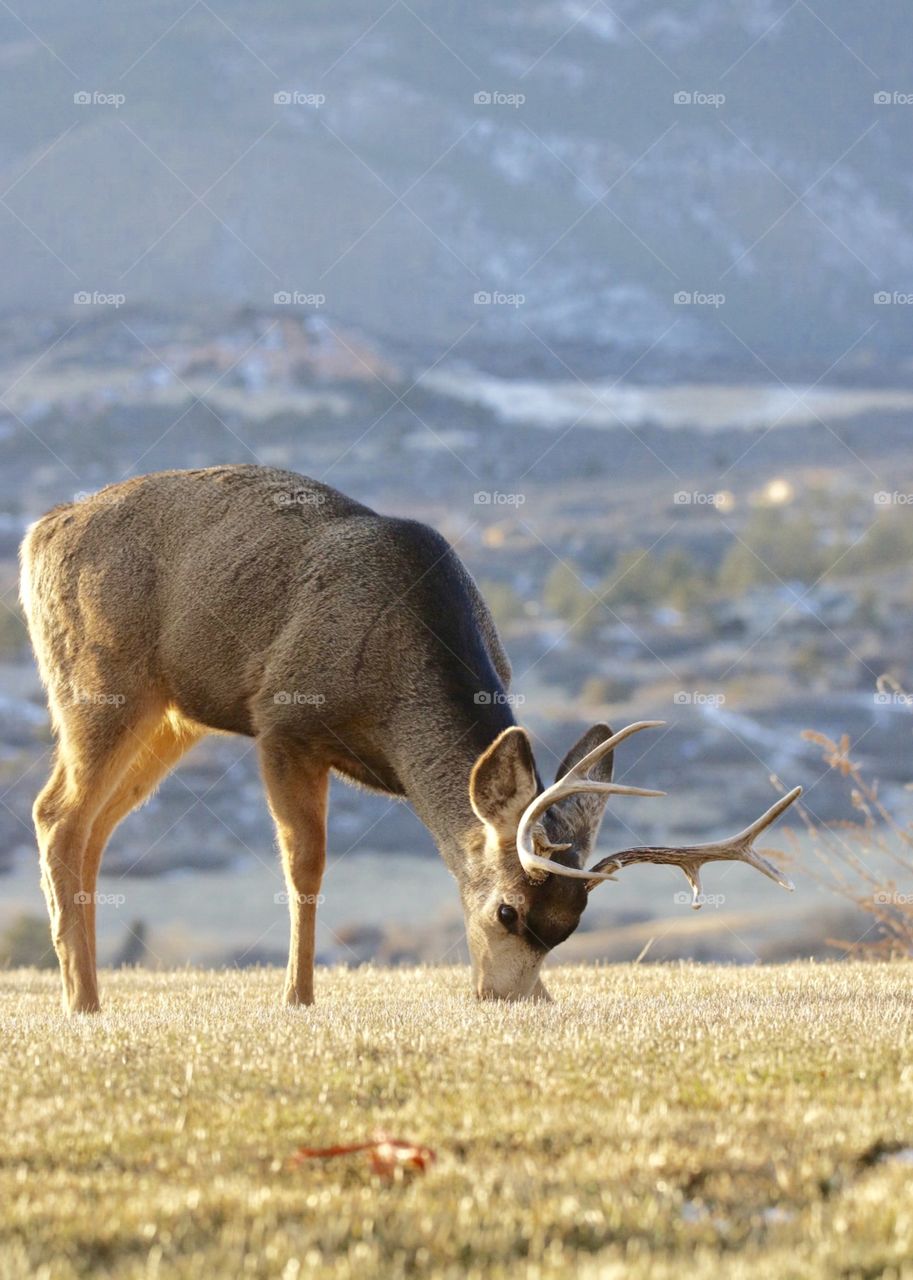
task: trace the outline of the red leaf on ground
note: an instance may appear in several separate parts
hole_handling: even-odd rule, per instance
[[[370,1161],[373,1171],[380,1176],[387,1179],[392,1178],[398,1172],[412,1171],[423,1172],[436,1160],[436,1153],[430,1147],[379,1134],[375,1139],[364,1142],[338,1145],[322,1148],[300,1147],[291,1159],[295,1167],[309,1159],[324,1159],[364,1152]]]

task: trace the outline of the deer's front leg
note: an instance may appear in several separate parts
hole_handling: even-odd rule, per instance
[[[314,762],[296,745],[283,740],[267,739],[260,743],[261,765],[270,809],[275,822],[282,855],[289,902],[291,932],[289,958],[284,997],[288,1005],[309,1005],[314,1001],[313,979],[316,913],[326,858],[326,833],[328,770]]]

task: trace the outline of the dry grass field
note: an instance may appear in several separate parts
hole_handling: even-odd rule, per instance
[[[0,975],[0,1272],[1,1276],[230,1277],[367,1276],[710,1277],[913,1276],[913,966],[855,963],[742,969],[643,965],[553,970],[551,1006],[480,1004],[469,998],[467,973],[460,969],[320,971],[317,1007],[293,1012],[277,1008],[278,971],[103,974],[103,1015],[66,1022],[58,1012],[56,975],[21,970]],[[438,1160],[425,1172],[380,1179],[363,1155],[291,1164],[297,1147],[359,1141],[380,1131],[434,1147]]]

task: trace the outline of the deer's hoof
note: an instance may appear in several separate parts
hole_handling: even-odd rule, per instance
[[[82,1014],[96,1014],[100,1012],[100,1003],[97,996],[80,996],[64,1002],[64,1012],[71,1016]]]
[[[287,1007],[306,1007],[314,1004],[314,997],[313,993],[303,993],[291,988],[285,992],[283,998],[283,1004]]]

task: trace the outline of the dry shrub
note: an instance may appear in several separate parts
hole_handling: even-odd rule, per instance
[[[842,895],[873,919],[871,930],[858,941],[840,944],[849,951],[881,958],[913,955],[913,830],[901,823],[880,798],[878,781],[866,777],[851,756],[851,742],[845,733],[837,743],[818,731],[805,731],[802,737],[820,747],[824,762],[843,777],[857,819],[824,825],[816,822],[801,804],[797,806],[814,849],[827,874],[814,877]],[[879,693],[901,698],[909,697],[891,677],[881,676],[877,683]]]

